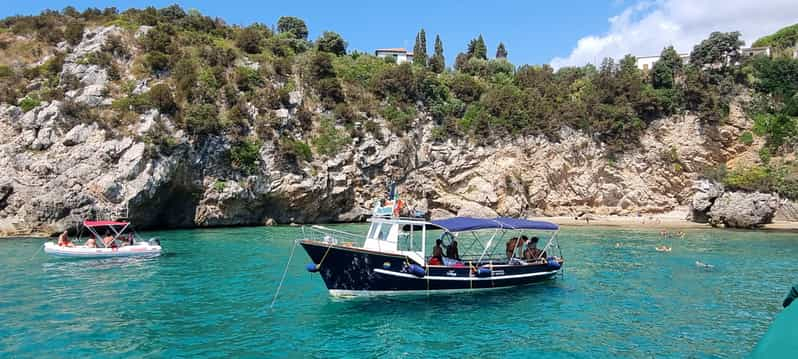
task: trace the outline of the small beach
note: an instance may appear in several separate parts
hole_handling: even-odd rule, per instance
[[[650,229],[668,230],[669,229],[714,229],[711,225],[703,223],[698,223],[686,220],[687,211],[675,211],[671,212],[658,214],[647,214],[639,216],[619,216],[611,215],[607,216],[597,215],[588,215],[590,220],[585,220],[584,217],[578,218],[571,216],[533,217],[529,219],[548,221],[556,223],[559,225],[569,227],[575,226],[582,227],[608,227]],[[798,222],[779,220],[775,220],[771,223],[766,225],[756,230],[777,231],[798,232]]]

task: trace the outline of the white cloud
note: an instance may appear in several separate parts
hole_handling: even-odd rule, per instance
[[[758,38],[776,31],[780,28],[798,22],[798,4],[793,0],[662,0],[658,1],[639,1],[623,10],[620,14],[609,19],[609,31],[601,35],[591,35],[579,39],[576,46],[567,57],[556,57],[550,61],[554,68],[591,63],[598,64],[605,57],[619,58],[627,54],[642,56],[656,55],[666,46],[673,45],[678,52],[690,52],[695,44],[706,38],[712,31],[740,31],[748,46]]]

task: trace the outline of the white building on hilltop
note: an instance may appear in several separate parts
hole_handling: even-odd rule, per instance
[[[390,57],[394,57],[396,59],[396,63],[399,64],[406,62],[412,62],[413,58],[413,52],[409,52],[402,48],[384,48],[380,49],[375,49],[375,56],[382,58]]]
[[[771,47],[752,47],[750,48],[740,48],[740,54],[743,58],[761,55],[771,57]],[[648,71],[652,69],[655,62],[659,61],[660,55],[654,56],[645,56],[636,58],[636,64],[639,69],[644,71]],[[684,64],[688,64],[690,55],[689,53],[679,53],[678,55],[682,60]]]
[[[653,67],[654,63],[660,59],[659,54],[654,56],[649,56],[637,57],[636,60],[637,67],[641,70],[646,71],[650,71]],[[689,59],[689,53],[679,53],[678,55],[682,60],[684,64],[688,63]]]

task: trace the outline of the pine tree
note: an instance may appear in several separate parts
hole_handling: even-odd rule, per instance
[[[432,71],[436,73],[442,73],[445,68],[445,60],[443,52],[443,44],[438,35],[436,35],[434,47],[434,54],[429,62],[429,66]]]
[[[497,59],[502,58],[506,59],[508,55],[508,53],[503,43],[501,42],[500,42],[497,48],[496,52],[496,56],[495,56]]]
[[[427,52],[426,37],[424,29],[422,28],[417,35],[414,47],[413,59],[413,63],[418,65],[425,66],[427,65]]]
[[[468,45],[467,54],[469,58],[487,59],[487,49],[484,40],[481,34],[476,39],[472,39]]]

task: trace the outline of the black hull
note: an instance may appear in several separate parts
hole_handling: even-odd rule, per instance
[[[525,285],[552,279],[560,270],[547,264],[521,265],[495,265],[487,276],[477,276],[474,270],[468,267],[427,266],[423,276],[411,274],[407,267],[411,264],[421,265],[404,256],[381,253],[357,248],[334,245],[311,241],[300,241],[301,244],[315,264],[320,265],[318,270],[331,294],[340,295],[380,294],[412,292],[479,290]]]

